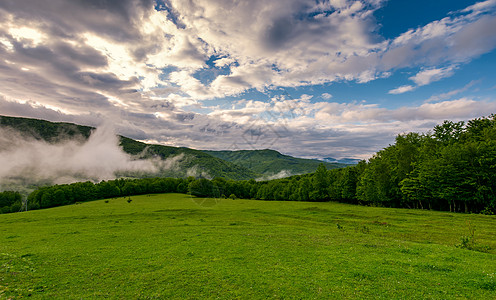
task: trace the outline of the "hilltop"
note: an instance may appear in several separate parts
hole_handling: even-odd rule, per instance
[[[159,174],[154,175],[173,177],[199,176],[212,177],[221,177],[236,180],[244,180],[277,176],[281,177],[314,172],[322,161],[314,159],[301,159],[282,154],[274,150],[262,150],[220,151],[199,150],[183,147],[176,147],[145,143],[123,136],[119,136],[119,145],[125,153],[142,159],[157,158],[164,160],[175,158],[177,162],[176,168],[161,169]],[[51,144],[56,144],[71,141],[78,141],[83,142],[88,140],[96,128],[64,122],[52,122],[44,120],[18,117],[0,116],[0,128],[10,128],[19,133],[19,138],[26,139],[33,139],[37,141],[44,141]],[[323,162],[328,169],[343,167],[344,164]],[[140,173],[132,176],[144,177],[152,175]]]
[[[324,162],[314,159],[308,159],[298,158],[282,154],[278,151],[267,149],[262,150],[249,150],[227,151],[203,151],[206,153],[241,166],[259,174],[269,175],[274,174],[286,174],[290,175],[297,174],[302,174],[314,172],[321,163],[325,165],[327,169],[333,169],[348,166],[344,164]]]

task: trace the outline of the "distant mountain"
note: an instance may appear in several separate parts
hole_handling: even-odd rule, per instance
[[[319,160],[330,163],[346,164],[347,165],[353,164],[357,164],[362,160],[358,159],[348,158],[337,159],[330,157],[326,157]]]
[[[319,164],[323,163],[329,169],[345,167],[346,165],[339,163],[324,162],[314,159],[307,159],[297,158],[282,154],[274,150],[264,149],[266,150],[249,150],[227,151],[203,151],[213,156],[214,156],[233,163],[251,170],[256,173],[265,175],[266,176],[273,176],[279,174],[288,176],[298,174],[312,173],[316,170]]]
[[[181,161],[181,171],[175,170],[168,174],[162,174],[162,176],[181,177],[190,175],[192,176],[223,177],[227,179],[242,180],[246,180],[258,177],[258,174],[246,168],[210,155],[202,151],[183,147],[175,147],[144,143],[125,137],[121,137],[121,145],[126,153],[137,155],[141,153],[145,153],[144,158],[157,156],[164,160],[168,158],[180,155],[184,155],[185,159]],[[193,173],[184,172],[184,170],[191,170],[197,167],[197,170]]]
[[[159,158],[166,163],[168,159],[178,158],[176,168],[162,169],[159,174],[152,174],[148,176],[181,177],[191,176],[218,177],[223,177],[227,179],[241,180],[256,179],[267,179],[314,172],[321,162],[329,169],[344,167],[347,165],[339,162],[327,162],[314,159],[305,159],[288,156],[273,150],[207,151],[196,150],[184,147],[175,147],[143,143],[123,136],[119,136],[122,149],[127,153],[142,158]],[[15,117],[0,116],[0,128],[10,128],[20,133],[23,138],[40,140],[55,144],[62,142],[75,140],[83,142],[89,139],[95,128],[62,122],[51,122],[43,120]],[[124,173],[119,175],[126,176]],[[147,176],[143,174],[138,176]]]
[[[58,122],[52,122],[43,120],[27,118],[16,117],[0,116],[0,128],[11,128],[17,131],[25,138],[33,138],[37,140],[43,140],[52,143],[77,138],[82,138],[87,139],[95,128],[87,126],[77,125],[72,123]]]
[[[181,157],[177,168],[161,171],[160,176],[177,177],[193,176],[222,177],[229,179],[241,180],[245,180],[261,176],[252,171],[224,160],[212,156],[201,151],[182,147],[181,148],[146,144],[126,137],[120,136],[120,145],[126,153],[133,155],[139,155],[143,158],[159,157],[164,160],[168,158],[177,157]],[[32,138],[46,141],[50,143],[56,143],[76,139],[83,140],[88,139],[95,128],[68,123],[60,122],[51,122],[43,120],[15,117],[0,116],[0,128],[12,128],[18,132],[25,138]]]

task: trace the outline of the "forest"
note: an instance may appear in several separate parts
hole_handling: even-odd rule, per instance
[[[212,179],[190,177],[184,178],[167,178],[119,179],[95,183],[87,182],[40,187],[27,196],[27,210],[45,208],[99,199],[156,193],[178,192],[200,197],[232,198],[293,201],[333,201],[372,206],[437,210],[456,212],[494,214],[496,210],[496,114],[466,122],[446,121],[426,133],[411,133],[401,134],[396,137],[395,142],[377,153],[367,161],[361,161],[358,165],[329,170],[322,163],[314,173],[267,181],[243,180],[230,180],[220,177]],[[0,195],[0,209],[2,213],[18,211],[22,209],[20,193],[3,191]]]

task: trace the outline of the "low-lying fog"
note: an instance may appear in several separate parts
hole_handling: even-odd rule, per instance
[[[90,180],[96,182],[103,180],[115,179],[117,174],[156,173],[161,170],[176,168],[179,162],[183,159],[183,154],[163,161],[158,159],[140,159],[125,153],[119,145],[119,139],[110,126],[102,126],[94,131],[87,140],[81,137],[56,143],[50,143],[30,137],[28,138],[15,131],[7,129],[0,129],[0,191],[7,190],[11,187],[27,186],[35,184],[59,184]]]

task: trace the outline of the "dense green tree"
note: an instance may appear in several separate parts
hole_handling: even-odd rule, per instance
[[[312,190],[310,193],[310,199],[314,201],[324,201],[329,199],[329,179],[327,170],[324,164],[320,164],[315,172],[312,177],[311,184],[312,182]]]
[[[191,181],[188,186],[188,190],[190,194],[199,197],[210,197],[214,196],[215,190],[214,192],[214,187],[213,183],[209,180],[204,178],[202,178]]]
[[[10,191],[6,191],[4,192],[0,192],[0,207],[9,207],[16,202],[22,201],[21,200],[22,198],[20,193],[18,192]]]
[[[3,191],[5,192],[0,192],[0,213],[5,213],[16,212],[20,211],[20,210],[22,206],[22,197],[20,193],[19,192],[9,191]]]
[[[442,124],[434,126],[434,132],[432,135],[434,138],[444,144],[450,144],[454,143],[458,141],[462,135],[464,128],[464,121],[456,122],[446,120]]]
[[[339,184],[341,200],[348,202],[355,202],[357,198],[356,197],[356,193],[359,173],[359,169],[356,167],[348,167],[341,170],[342,175],[340,179],[340,184]]]
[[[111,198],[120,196],[121,193],[119,188],[116,184],[115,181],[103,181],[98,184],[97,188],[97,192],[98,198]]]

